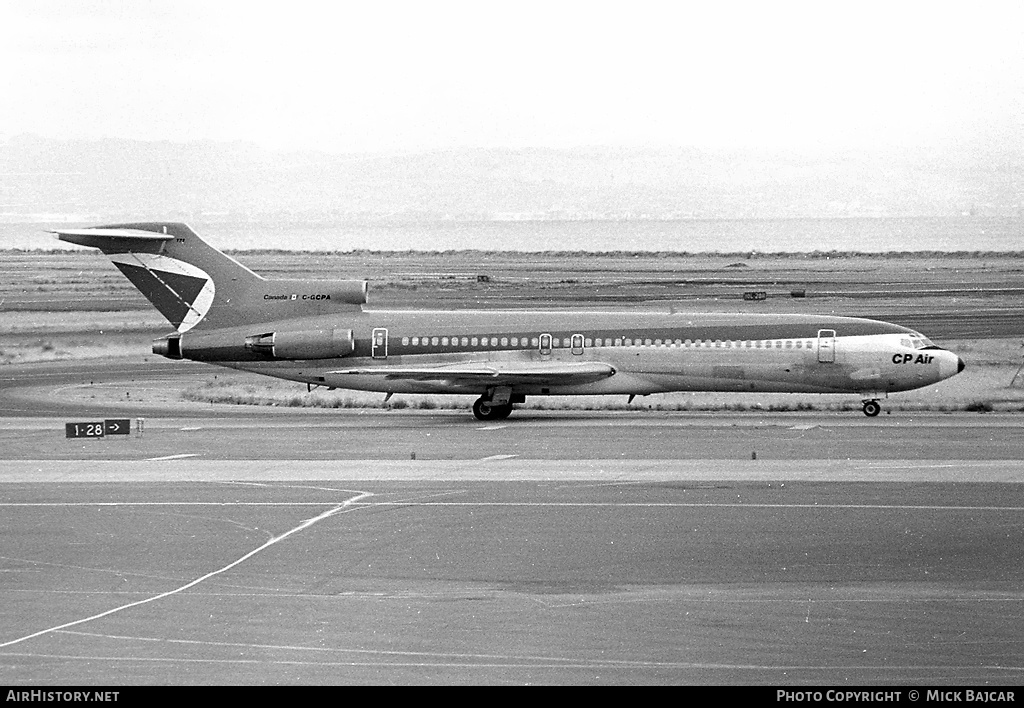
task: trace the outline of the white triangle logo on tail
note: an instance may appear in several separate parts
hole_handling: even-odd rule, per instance
[[[163,255],[143,252],[128,252],[107,255],[125,274],[177,328],[180,333],[195,327],[207,314],[214,303],[215,285],[209,274],[192,264]]]

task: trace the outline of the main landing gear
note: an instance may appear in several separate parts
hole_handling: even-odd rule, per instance
[[[513,406],[510,402],[503,405],[497,405],[481,397],[474,402],[473,407],[473,411],[474,415],[478,420],[485,421],[501,420],[507,418],[513,410]]]
[[[518,393],[513,393],[511,387],[497,387],[487,390],[485,394],[475,401],[473,405],[473,413],[478,420],[485,421],[503,420],[511,414],[514,404],[525,402],[525,395]]]
[[[881,410],[881,407],[877,400],[871,399],[863,401],[863,411],[866,416],[871,417],[878,416]]]

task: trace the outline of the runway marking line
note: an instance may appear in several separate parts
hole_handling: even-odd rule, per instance
[[[138,657],[6,652],[2,656],[47,659],[121,662],[250,665],[381,667],[418,668],[537,669],[629,669],[644,668],[718,670],[725,671],[846,671],[851,672],[862,671],[881,672],[902,671],[957,672],[967,670],[981,670],[1002,673],[1014,673],[1024,671],[1024,666],[986,665],[854,665],[785,665],[729,664],[710,662],[643,662],[624,660],[596,660],[564,659],[538,660],[510,658],[505,661],[385,661],[320,661],[249,659],[211,659],[188,657]]]
[[[177,588],[145,599],[119,606],[91,616],[46,629],[9,641],[0,643],[0,649],[8,647],[37,637],[56,632],[114,614],[124,610],[153,602],[175,595],[199,584],[208,579],[225,572],[240,564],[264,550],[313,525],[336,514],[368,507],[355,505],[359,500],[372,496],[371,492],[360,492],[359,494],[324,512],[301,523],[290,530],[273,538],[219,569],[212,571]]]
[[[781,504],[730,502],[498,502],[432,502],[410,501],[378,501],[372,502],[350,501],[345,504],[360,508],[388,506],[517,507],[616,508],[705,508],[784,509],[831,509],[900,510],[997,511],[1024,512],[1024,506],[992,506],[877,504]],[[260,502],[225,501],[221,502],[193,502],[177,501],[155,502],[126,501],[122,502],[0,502],[0,508],[67,507],[158,507],[165,506],[252,507],[325,506],[328,502],[318,501]]]
[[[75,635],[84,637],[158,643],[253,649],[273,651],[286,651],[328,653],[341,653],[383,656],[438,658],[449,657],[454,659],[505,660],[513,666],[533,666],[533,664],[522,664],[517,662],[548,662],[552,665],[588,665],[612,667],[664,667],[713,666],[721,668],[753,668],[749,665],[705,664],[685,662],[598,658],[589,661],[578,658],[538,655],[508,655],[484,653],[432,652],[404,650],[385,650],[342,647],[323,647],[211,641],[116,635],[74,631],[62,631],[61,634]],[[1001,669],[1009,671],[1022,671],[1024,666],[983,666],[987,669]],[[939,667],[925,666],[904,666],[903,669],[930,669]],[[785,666],[778,667],[754,666],[767,669],[777,668],[789,670],[797,667]],[[874,669],[883,667],[847,667]],[[831,668],[810,666],[806,669]],[[468,664],[475,667],[481,664]]]
[[[484,458],[480,458],[478,461],[482,462],[491,461],[497,461],[511,459],[518,457],[518,454],[496,454]]]
[[[198,456],[198,453],[192,453],[188,454],[178,454],[159,457],[150,458],[146,458],[142,461],[164,461],[190,458]]]

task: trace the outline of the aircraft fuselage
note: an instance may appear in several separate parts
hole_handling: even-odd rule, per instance
[[[868,399],[925,386],[955,375],[962,367],[957,355],[936,347],[912,330],[884,322],[855,318],[803,315],[561,311],[364,311],[359,312],[181,335],[181,356],[286,379],[324,386],[394,393],[487,393],[486,380],[465,381],[443,373],[453,364],[506,366],[573,365],[594,361],[612,367],[614,374],[586,382],[526,382],[510,384],[511,392],[522,395],[645,394],[678,391],[857,393]],[[352,331],[351,351],[344,356],[312,359],[279,359],[243,346],[247,338],[264,330],[268,333]],[[438,377],[428,378],[388,374],[395,369],[427,370],[438,366]],[[219,344],[202,343],[213,335]]]

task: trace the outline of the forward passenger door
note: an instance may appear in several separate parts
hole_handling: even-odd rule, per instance
[[[835,346],[836,334],[835,330],[825,329],[818,331],[818,359],[819,363],[834,363],[835,359]]]
[[[371,353],[371,357],[375,359],[382,359],[387,358],[388,332],[387,328],[376,328],[372,330]]]

